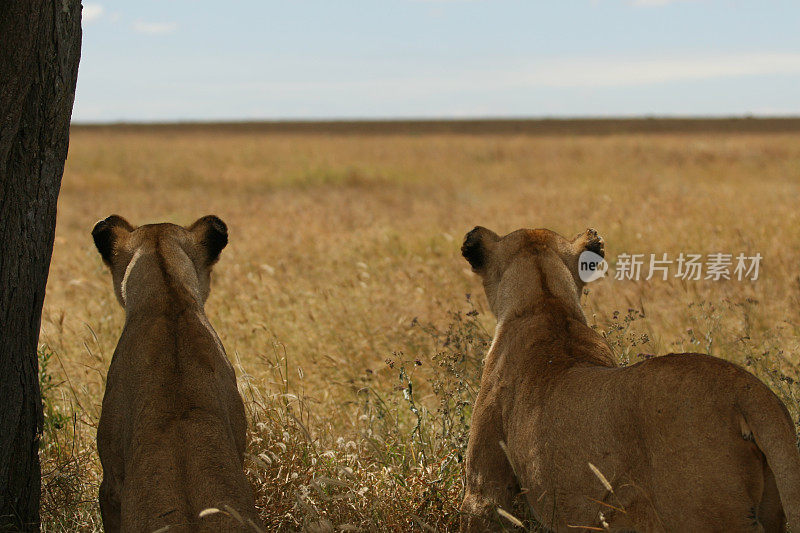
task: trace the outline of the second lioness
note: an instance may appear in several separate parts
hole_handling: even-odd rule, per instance
[[[233,369],[216,334],[205,316],[204,303],[209,293],[211,268],[227,243],[227,228],[219,218],[207,215],[186,228],[171,224],[152,224],[135,228],[120,216],[111,216],[96,224],[92,233],[98,251],[111,270],[115,292],[126,313],[125,325],[109,369],[97,437],[98,449],[103,469],[103,479],[100,489],[100,508],[105,529],[110,532],[195,531],[254,531],[257,520],[252,491],[243,473],[246,420]]]
[[[466,487],[462,510],[462,531],[482,531],[497,525],[499,507],[508,510],[513,494],[522,491],[541,524],[554,531],[782,531],[787,518],[794,531],[800,531],[800,463],[794,425],[781,401],[755,377],[727,361],[703,355],[683,354],[653,358],[621,369],[604,338],[588,326],[578,298],[584,285],[579,275],[579,257],[585,250],[604,255],[603,240],[591,229],[570,240],[548,230],[519,230],[503,237],[478,226],[467,235],[461,252],[481,277],[489,304],[497,319],[496,333],[487,357],[473,414],[466,463]]]

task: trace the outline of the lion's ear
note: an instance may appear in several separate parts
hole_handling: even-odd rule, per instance
[[[581,243],[582,250],[580,251],[587,250],[593,252],[601,257],[605,257],[605,250],[604,246],[605,242],[602,236],[600,236],[596,230],[592,228],[589,228],[575,239]]]
[[[461,252],[464,258],[468,261],[474,272],[479,273],[483,272],[489,260],[491,252],[491,245],[499,240],[499,236],[486,228],[477,226],[466,234],[461,248]]]
[[[208,215],[199,219],[187,228],[194,235],[199,246],[203,248],[208,266],[212,265],[217,261],[222,250],[228,243],[228,232],[226,224],[219,218],[214,215]]]
[[[96,223],[92,231],[92,236],[96,247],[104,261],[107,265],[111,266],[116,252],[120,247],[121,242],[135,229],[129,222],[122,217],[117,215],[112,215]]]

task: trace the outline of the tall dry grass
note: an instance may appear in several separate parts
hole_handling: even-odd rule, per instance
[[[480,287],[458,252],[462,235],[477,223],[503,233],[522,227],[547,227],[569,236],[593,225],[605,236],[610,259],[619,253],[760,252],[764,258],[759,281],[603,281],[591,284],[583,303],[588,318],[611,341],[623,363],[636,361],[640,352],[703,351],[746,365],[781,395],[796,419],[799,413],[800,243],[798,204],[800,197],[800,134],[672,134],[584,136],[462,135],[299,135],[183,128],[176,130],[75,130],[59,203],[59,217],[41,336],[48,423],[43,444],[43,518],[45,531],[100,530],[96,496],[100,473],[94,442],[106,371],[124,320],[89,234],[95,220],[117,212],[135,223],[166,221],[187,224],[204,214],[217,213],[230,227],[230,244],[216,267],[207,312],[235,364],[252,423],[247,465],[262,517],[269,528],[316,531],[395,530],[451,530],[457,526],[463,455],[482,357],[494,325]],[[524,519],[524,506],[514,512]]]

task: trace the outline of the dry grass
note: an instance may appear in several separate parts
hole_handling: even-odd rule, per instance
[[[746,365],[779,392],[797,418],[800,323],[800,214],[800,133],[606,135],[602,136],[287,134],[186,128],[176,129],[78,129],[73,133],[59,206],[59,219],[41,336],[53,385],[48,392],[49,424],[43,449],[43,524],[46,531],[99,529],[96,493],[100,473],[93,442],[107,368],[124,320],[89,234],[95,220],[117,212],[135,223],[168,221],[185,224],[214,212],[229,224],[230,244],[217,267],[207,312],[236,366],[253,423],[248,468],[263,519],[270,529],[347,530],[451,530],[457,525],[463,451],[482,353],[493,325],[478,283],[457,251],[464,233],[478,223],[502,233],[522,227],[547,227],[569,236],[592,225],[606,237],[609,258],[621,252],[760,252],[765,258],[758,282],[604,281],[592,285],[584,306],[589,317],[611,340],[623,361],[636,359],[637,352],[705,351]]]

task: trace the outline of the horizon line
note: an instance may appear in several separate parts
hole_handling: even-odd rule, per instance
[[[732,121],[785,121],[800,120],[800,114],[745,114],[674,115],[668,114],[607,115],[572,115],[491,116],[449,116],[433,117],[423,116],[401,117],[354,117],[248,118],[195,119],[151,120],[132,120],[124,119],[104,121],[71,121],[70,126],[85,127],[120,126],[165,126],[270,124],[278,125],[287,124],[318,124],[435,123],[478,123],[501,122],[581,122],[591,121],[602,122],[627,121],[707,121],[711,122]]]

